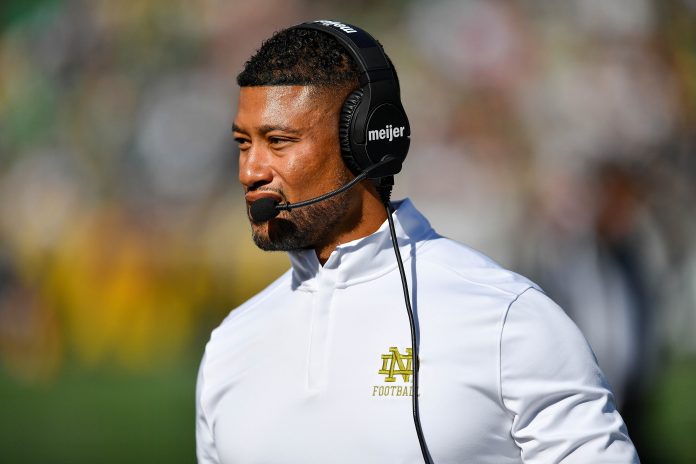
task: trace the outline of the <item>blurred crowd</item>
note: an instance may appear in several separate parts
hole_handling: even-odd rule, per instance
[[[407,47],[397,49],[406,101],[412,117],[413,143],[402,191],[416,198],[439,230],[479,248],[538,282],[573,318],[588,338],[621,404],[627,411],[640,401],[669,357],[696,353],[696,275],[695,216],[689,212],[696,197],[695,121],[696,99],[696,2],[628,0],[617,1],[587,0],[560,2],[538,0],[517,2],[457,1],[412,3],[401,29],[407,34]]]
[[[691,212],[696,195],[696,0],[668,0],[368,1],[258,0],[254,2],[211,0],[50,0],[3,2],[0,34],[0,365],[20,382],[43,382],[55,376],[68,359],[88,366],[111,362],[136,370],[176,359],[235,306],[289,266],[283,255],[258,253],[250,242],[242,195],[236,181],[236,152],[230,133],[237,91],[234,79],[245,59],[272,31],[308,19],[327,17],[361,25],[382,41],[400,73],[402,98],[412,124],[412,146],[394,196],[411,196],[438,231],[469,244],[537,281],[576,321],[590,341],[622,404],[632,404],[671,356],[694,356],[696,351],[696,218]]]

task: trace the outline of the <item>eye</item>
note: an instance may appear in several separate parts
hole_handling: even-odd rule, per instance
[[[251,144],[250,140],[244,137],[235,137],[234,139],[235,141],[238,145],[240,151],[244,151],[248,149],[249,148]]]
[[[290,138],[283,136],[269,136],[267,139],[270,146],[274,149],[282,149],[293,141]]]

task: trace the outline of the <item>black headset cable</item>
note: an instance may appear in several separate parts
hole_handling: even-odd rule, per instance
[[[396,234],[395,227],[392,215],[395,211],[390,200],[393,181],[393,177],[379,179],[379,183],[377,189],[386,210],[392,243],[400,275],[404,297],[405,304],[409,320],[411,336],[412,364],[413,371],[412,394],[412,407],[414,423],[419,443],[425,464],[433,464],[425,439],[422,429],[419,411],[418,389],[419,381],[419,346],[416,331],[415,320],[413,310],[411,304],[406,276]]]

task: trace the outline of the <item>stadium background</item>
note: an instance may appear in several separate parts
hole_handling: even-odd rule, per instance
[[[288,267],[285,255],[259,253],[251,243],[236,175],[236,152],[229,131],[237,98],[234,79],[246,57],[274,30],[308,19],[331,18],[359,24],[381,39],[400,72],[403,99],[413,127],[412,148],[394,197],[410,195],[439,231],[477,247],[507,266],[533,277],[573,315],[588,336],[617,393],[644,462],[696,463],[696,268],[695,221],[696,1],[690,0],[353,1],[259,0],[252,2],[212,0],[4,0],[0,5],[0,463],[194,462],[193,395],[197,364],[209,332],[228,312]]]

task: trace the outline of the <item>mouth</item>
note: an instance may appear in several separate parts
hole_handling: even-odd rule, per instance
[[[250,221],[253,226],[260,226],[267,223],[278,215],[278,211],[271,217],[263,220],[259,219],[255,219],[252,215],[252,205],[260,200],[266,200],[271,199],[275,204],[286,203],[287,201],[281,190],[277,190],[264,189],[262,190],[250,190],[245,193],[245,197],[247,209],[247,215]],[[268,208],[268,205],[264,205],[261,209],[263,210]]]
[[[245,198],[247,205],[249,205],[254,202],[263,198],[271,198],[278,203],[282,203],[286,202],[285,197],[279,191],[265,190],[255,190],[246,192]]]

